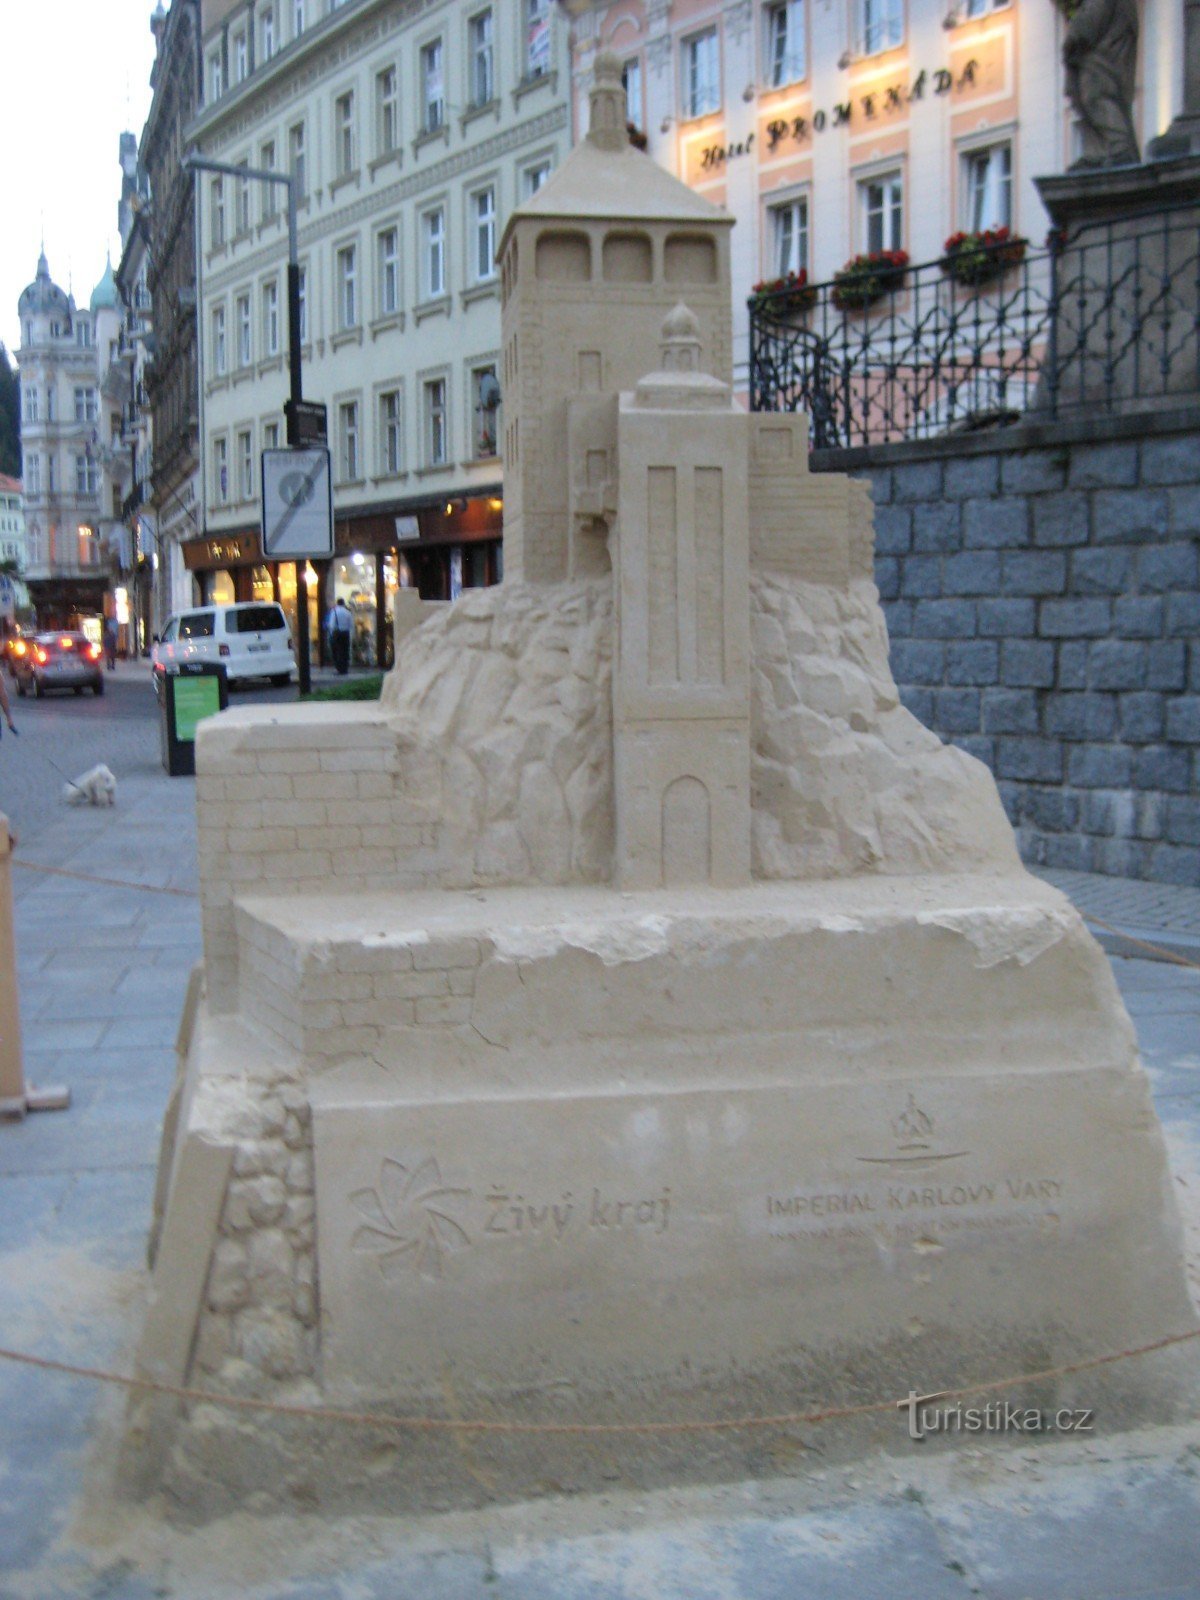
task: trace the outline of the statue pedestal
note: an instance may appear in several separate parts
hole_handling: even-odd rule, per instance
[[[1104,958],[1062,896],[1021,873],[1005,877],[925,877],[632,893],[577,887],[242,900],[237,911],[239,1015],[198,1018],[188,1070],[189,1100],[163,1164],[181,1175],[223,1156],[231,1181],[215,1210],[178,1176],[167,1202],[163,1235],[197,1234],[196,1326],[179,1320],[180,1282],[147,1324],[143,1371],[182,1372],[194,1350],[197,1383],[362,1410],[551,1422],[685,1421],[869,1402],[1035,1370],[1144,1343],[1192,1323],[1163,1149],[1131,1031]],[[206,1410],[153,1470],[194,1509],[219,1509],[264,1486],[305,1481],[325,1505],[457,1504],[478,1498],[482,1481],[515,1496],[549,1481],[574,1489],[754,1472],[781,1431],[667,1436],[364,1436]],[[1170,1362],[1155,1357],[1007,1396],[1024,1404],[1102,1406],[1106,1425],[1167,1414]],[[902,1415],[821,1429],[823,1451],[908,1447]]]
[[[1107,410],[1155,410],[1200,402],[1200,378],[1195,335],[1200,254],[1200,157],[1070,173],[1036,180],[1041,198],[1062,238],[1051,291],[1055,332],[1045,358],[1035,411],[1100,406]]]

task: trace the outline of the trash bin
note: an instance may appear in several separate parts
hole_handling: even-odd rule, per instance
[[[160,721],[162,762],[168,776],[195,775],[195,729],[202,718],[226,709],[228,702],[228,686],[224,668],[218,664],[206,663],[182,663],[176,670],[164,675],[161,682]]]

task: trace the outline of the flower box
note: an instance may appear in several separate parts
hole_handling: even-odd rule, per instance
[[[1014,235],[1007,226],[974,232],[958,232],[945,240],[942,270],[957,283],[967,287],[976,287],[998,278],[1008,269],[1021,263],[1026,253],[1027,241]]]
[[[902,286],[909,262],[908,254],[901,249],[856,255],[834,275],[832,297],[834,305],[841,311],[863,309]]]
[[[781,315],[786,313],[807,312],[816,302],[819,296],[816,285],[809,283],[806,271],[802,269],[799,273],[790,272],[776,279],[762,281],[752,286],[752,306],[755,311],[765,311]]]

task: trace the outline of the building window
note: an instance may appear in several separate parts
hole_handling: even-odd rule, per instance
[[[901,249],[903,237],[902,179],[898,172],[862,181],[858,185],[862,243],[862,248],[868,253]]]
[[[238,467],[240,497],[243,502],[254,499],[252,436],[250,430],[238,432],[237,441]]]
[[[968,231],[975,232],[1001,227],[1012,227],[1012,170],[1011,147],[1007,142],[968,152],[963,157],[965,214],[964,225]]]
[[[395,67],[389,67],[376,76],[376,99],[378,152],[382,155],[393,152],[399,144],[397,85],[397,75]]]
[[[46,420],[53,423],[56,419],[56,390],[51,384],[47,389],[46,396]]]
[[[495,188],[490,186],[473,195],[471,199],[474,252],[473,268],[475,280],[480,282],[490,280],[495,274],[496,228]]]
[[[292,0],[292,26],[293,38],[297,38],[303,33],[305,26],[305,0]]]
[[[640,130],[644,130],[644,121],[641,60],[635,57],[625,62],[622,68],[622,81],[625,92],[627,120]]]
[[[808,271],[808,212],[806,199],[801,198],[787,203],[769,207],[771,266],[773,274],[778,277]]]
[[[249,68],[248,37],[243,29],[233,37],[233,84],[239,84],[244,81],[248,74]]]
[[[31,423],[39,422],[39,405],[37,388],[26,387],[22,389],[24,421]]]
[[[903,0],[859,0],[860,9],[859,16],[860,44],[862,52],[867,55],[878,53],[898,46],[903,42]]]
[[[98,491],[98,467],[96,462],[86,455],[76,455],[75,460],[75,490],[78,495],[86,497],[95,496]]]
[[[986,15],[989,11],[1004,8],[1010,4],[1012,0],[966,0],[965,11],[961,14],[968,18],[976,18]]]
[[[237,297],[235,307],[237,335],[237,363],[240,368],[249,367],[251,359],[251,314],[250,295],[246,293]]]
[[[35,496],[41,493],[41,458],[37,455],[31,455],[25,461],[25,486],[28,493]]]
[[[445,293],[445,213],[441,207],[424,214],[422,218],[423,248],[423,290],[425,299],[435,298]]]
[[[550,66],[550,0],[526,0],[527,25],[526,30],[526,76],[532,79],[548,74]]]
[[[213,487],[216,504],[225,505],[228,501],[228,477],[227,444],[225,438],[216,438],[213,444]]]
[[[476,107],[487,105],[495,98],[493,27],[493,12],[488,9],[471,18],[468,23],[470,90],[471,104]]]
[[[58,485],[57,458],[52,454],[47,457],[47,493],[53,497],[58,491]]]
[[[348,482],[356,481],[359,476],[359,407],[357,401],[344,403],[339,406],[339,426],[341,453],[340,460],[342,480]]]
[[[250,226],[250,178],[241,176],[237,181],[235,204],[236,209],[235,216],[236,231],[240,234],[249,232]],[[248,162],[239,165],[247,166]]]
[[[399,243],[398,228],[383,229],[377,236],[378,300],[378,311],[381,316],[395,314],[399,308]]]
[[[473,369],[471,374],[473,407],[472,430],[473,455],[477,458],[488,458],[497,456],[500,431],[500,415],[499,392],[494,363]]]
[[[295,199],[298,204],[307,196],[306,144],[304,123],[300,123],[291,127],[288,132],[289,171],[293,179]]]
[[[215,101],[220,98],[223,91],[223,70],[221,53],[219,49],[209,57],[209,70],[208,74],[210,98]]]
[[[767,80],[770,87],[780,87],[803,79],[806,71],[804,0],[779,0],[765,9]]]
[[[91,347],[91,326],[87,320],[82,318],[75,323],[76,344],[82,347]]]
[[[226,239],[226,223],[223,179],[218,177],[212,180],[210,191],[210,238],[211,248],[215,250],[224,246]]]
[[[263,63],[267,62],[273,57],[276,47],[275,16],[273,7],[266,7],[260,15],[260,52]]]
[[[715,27],[693,35],[685,40],[683,46],[683,98],[686,116],[693,119],[718,110],[720,104],[718,35]]]
[[[380,393],[379,405],[380,472],[384,475],[398,475],[402,469],[400,395],[398,389]]]
[[[307,270],[306,266],[300,266],[297,273],[298,289],[298,306],[299,338],[302,345],[308,342],[309,334],[307,287]]]
[[[77,422],[94,422],[98,416],[97,396],[94,388],[87,386],[76,386],[73,393],[74,417]]]
[[[432,467],[446,464],[448,458],[446,424],[446,383],[444,379],[435,379],[424,383],[426,464]]]
[[[336,99],[335,106],[334,128],[336,161],[338,175],[344,176],[354,172],[354,97],[352,92],[347,92]]]
[[[211,313],[212,357],[213,372],[217,376],[223,376],[226,372],[226,322],[224,306],[218,305],[213,308]]]
[[[438,39],[423,47],[420,54],[422,121],[423,130],[427,132],[434,131],[442,127],[445,120],[445,112],[442,41]]]
[[[274,421],[264,424],[263,431],[264,450],[271,450],[279,448],[279,423]]]
[[[272,280],[264,284],[262,292],[262,335],[264,356],[273,357],[279,353],[279,293],[277,280]]]
[[[278,191],[281,186],[274,183],[262,182],[261,187],[260,221],[265,224],[275,219],[278,214]],[[276,146],[273,139],[264,143],[261,149],[260,166],[264,171],[276,171]]]
[[[358,322],[357,281],[357,246],[349,245],[338,250],[336,255],[337,273],[339,327],[344,330],[354,329]]]
[[[549,160],[545,160],[525,169],[523,175],[523,197],[527,199],[535,195],[548,180],[551,172],[551,164]]]

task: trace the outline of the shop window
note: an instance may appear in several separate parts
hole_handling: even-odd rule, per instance
[[[962,158],[964,211],[963,226],[967,231],[976,232],[1003,226],[1010,227],[1012,222],[1012,152],[1009,143],[1000,143],[965,153]]]
[[[903,207],[902,178],[898,172],[859,181],[858,188],[862,249],[868,253],[902,249],[903,236]]]

